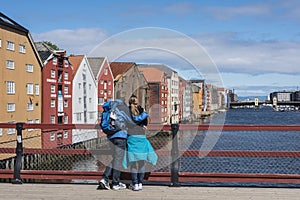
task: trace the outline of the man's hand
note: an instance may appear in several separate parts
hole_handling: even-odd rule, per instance
[[[144,108],[139,105],[138,104],[137,108],[139,112],[140,113],[144,112]]]

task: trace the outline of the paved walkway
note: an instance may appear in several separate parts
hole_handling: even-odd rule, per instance
[[[112,199],[131,200],[141,200],[145,199],[154,200],[219,200],[300,200],[300,189],[292,188],[258,188],[236,187],[178,187],[158,186],[148,185],[144,186],[143,191],[135,192],[127,189],[123,191],[118,191],[96,190],[97,186],[89,184],[35,184],[27,183],[20,185],[14,185],[10,183],[0,183],[0,200],[65,200],[69,199],[74,200],[90,200],[99,199],[108,200]]]

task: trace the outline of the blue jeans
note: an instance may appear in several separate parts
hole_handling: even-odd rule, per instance
[[[141,183],[142,185],[145,174],[145,162],[144,160],[140,160],[140,161],[133,162],[131,165],[132,184],[134,185],[137,184]]]
[[[102,177],[104,179],[107,181],[109,180],[109,177],[112,171],[112,162],[110,162],[108,166],[106,168]]]
[[[112,172],[113,172],[112,181],[112,185],[119,185],[121,169],[122,165],[122,161],[124,156],[124,152],[126,151],[127,139],[123,138],[112,138],[114,139],[110,139],[110,146],[112,153],[113,159],[112,161],[106,168],[103,175],[103,178],[108,181],[108,178],[111,173]]]

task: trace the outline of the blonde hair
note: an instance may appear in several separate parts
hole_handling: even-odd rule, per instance
[[[138,108],[137,109],[138,104],[138,100],[136,96],[134,95],[132,95],[129,100],[129,103],[132,114],[136,116],[140,114]]]

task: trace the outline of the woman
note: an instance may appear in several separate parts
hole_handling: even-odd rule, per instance
[[[149,141],[146,137],[145,132],[146,127],[148,123],[148,115],[140,105],[138,105],[138,101],[136,96],[132,95],[129,100],[129,109],[131,113],[133,119],[137,126],[129,127],[128,132],[127,145],[128,151],[124,158],[123,163],[124,168],[128,168],[128,164],[131,168],[132,184],[133,185],[132,190],[137,191],[142,190],[142,185],[145,173],[145,161],[146,161],[156,166],[156,164],[158,157]]]

